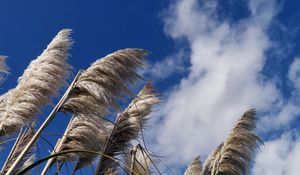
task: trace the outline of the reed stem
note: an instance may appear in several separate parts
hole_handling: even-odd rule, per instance
[[[79,71],[66,91],[63,96],[46,119],[44,122],[40,127],[21,153],[13,164],[8,171],[6,175],[11,175],[14,169],[17,165],[23,158],[26,153],[33,145],[35,143],[42,132],[50,123],[59,111],[61,107],[65,102],[67,99],[69,95],[69,94],[74,87],[75,83],[76,83],[78,78],[82,72],[83,71]]]

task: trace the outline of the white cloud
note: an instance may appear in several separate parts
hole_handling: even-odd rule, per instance
[[[180,74],[181,74],[186,71],[185,68],[185,62],[184,57],[185,59],[187,53],[186,53],[183,48],[182,50],[179,50],[178,52],[167,57],[162,61],[156,62],[154,65],[149,67],[149,69],[145,72],[142,74],[146,74],[147,77],[151,77],[151,79],[153,79],[157,81],[160,81],[165,79],[173,75]]]
[[[273,132],[281,130],[285,130],[290,129],[291,125],[290,124],[295,121],[300,114],[300,107],[299,109],[300,101],[299,99],[300,95],[300,60],[299,58],[295,58],[289,68],[288,74],[287,76],[290,82],[290,89],[291,97],[287,98],[281,97],[278,103],[268,110],[268,114],[263,117],[258,125],[258,128],[260,132]]]
[[[294,86],[298,89],[300,89],[300,58],[295,58],[294,62],[291,65],[288,73],[288,77]]]
[[[167,161],[170,166],[180,168],[198,155],[206,155],[220,143],[227,135],[230,129],[243,112],[250,108],[255,108],[270,115],[263,118],[263,123],[270,126],[265,128],[271,129],[274,119],[280,119],[275,125],[279,127],[291,121],[299,112],[293,99],[284,99],[275,82],[264,76],[262,71],[266,63],[265,51],[273,46],[266,32],[271,23],[273,18],[278,12],[275,1],[265,0],[254,0],[249,2],[249,17],[233,24],[226,21],[220,21],[217,14],[217,0],[199,4],[197,0],[177,0],[165,14],[165,32],[175,40],[182,39],[187,39],[191,51],[189,73],[188,77],[182,79],[179,85],[177,85],[167,98],[157,115],[161,116],[154,132],[156,142],[154,146],[158,154],[168,157]],[[276,111],[272,112],[274,107],[279,107]]]
[[[284,134],[281,138],[267,142],[265,144],[260,153],[257,155],[253,171],[253,175],[257,175],[299,175],[300,149],[300,138],[298,137],[294,138],[291,133],[287,133],[289,134]]]

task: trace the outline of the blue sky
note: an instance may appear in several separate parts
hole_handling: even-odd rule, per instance
[[[16,81],[30,62],[38,56],[60,29],[67,28],[73,29],[72,37],[75,41],[69,62],[75,67],[74,73],[81,68],[86,68],[96,59],[119,49],[130,47],[144,48],[150,52],[148,69],[142,72],[146,78],[153,80],[157,89],[163,96],[164,101],[153,115],[152,126],[148,130],[147,141],[150,148],[157,154],[167,157],[164,161],[172,170],[165,170],[165,174],[180,174],[191,159],[199,155],[204,159],[227,135],[230,129],[243,112],[251,108],[257,108],[259,120],[257,132],[266,142],[257,156],[252,170],[253,174],[296,175],[298,168],[297,164],[300,160],[300,122],[299,118],[300,114],[300,37],[298,20],[300,16],[300,3],[295,0],[224,0],[200,1],[192,0],[145,1],[132,0],[128,1],[61,1],[55,0],[46,2],[34,0],[22,1],[11,0],[0,2],[1,13],[0,18],[0,54],[8,56],[7,63],[11,72],[4,84],[0,88],[2,94],[16,85]],[[60,132],[67,123],[67,117],[59,116],[50,128],[46,133]],[[45,150],[51,149],[41,142]],[[47,107],[44,114],[50,112]]]

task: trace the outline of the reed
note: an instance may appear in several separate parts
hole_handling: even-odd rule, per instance
[[[229,174],[236,175],[250,175],[250,164],[253,158],[259,147],[262,143],[261,139],[253,132],[256,126],[256,113],[254,109],[252,109],[245,112],[231,131],[228,137],[214,152],[207,160],[204,167],[203,174],[206,175]]]
[[[1,96],[0,99],[0,136],[9,135],[19,130],[22,126],[27,125],[33,121],[35,116],[40,112],[43,106],[50,103],[50,97],[56,95],[58,91],[65,83],[71,66],[67,63],[68,55],[68,51],[72,44],[72,41],[69,36],[72,31],[68,29],[61,30],[37,59],[33,60],[18,80],[17,86]]]
[[[202,175],[202,161],[201,163],[200,158],[199,156],[195,158],[188,166],[185,172],[184,171],[184,175]]]
[[[126,152],[130,145],[130,141],[137,139],[141,130],[145,125],[148,118],[146,117],[152,112],[152,108],[155,104],[159,103],[158,95],[154,93],[152,85],[149,82],[138,94],[132,101],[129,105],[123,112],[119,114],[116,120],[115,125],[109,137],[106,142],[103,153],[112,157],[122,153]],[[106,171],[113,166],[113,162],[105,157],[102,156],[99,162],[96,170],[95,175],[105,174]]]

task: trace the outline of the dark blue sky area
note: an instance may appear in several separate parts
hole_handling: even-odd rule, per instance
[[[86,67],[97,58],[101,57],[116,50],[129,47],[138,47],[143,48],[151,52],[150,61],[153,62],[163,58],[169,53],[173,51],[173,43],[164,35],[163,28],[163,24],[160,18],[160,12],[165,4],[161,1],[140,1],[136,0],[128,1],[61,1],[57,0],[48,2],[35,0],[27,1],[18,1],[14,0],[1,2],[0,29],[0,53],[9,56],[8,64],[12,69],[12,75],[8,78],[15,80],[23,72],[30,60],[38,56],[60,29],[69,28],[74,29],[73,37],[75,41],[74,47],[71,51],[72,57],[70,60],[71,64],[77,69]]]

